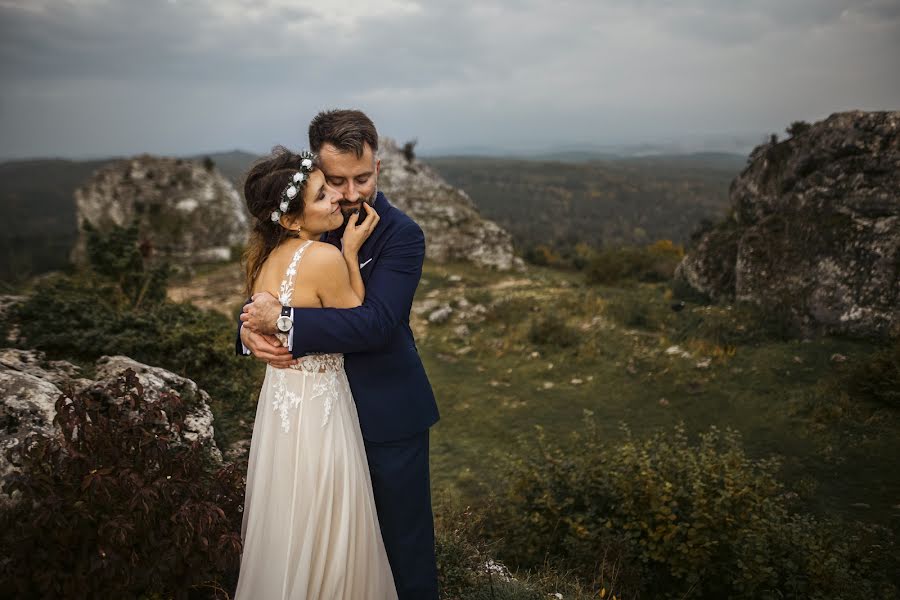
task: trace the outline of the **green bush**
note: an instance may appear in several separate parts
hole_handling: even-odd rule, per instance
[[[136,222],[126,228],[114,226],[105,234],[95,229],[89,222],[85,221],[83,225],[86,235],[86,250],[89,264],[92,271],[101,278],[105,279],[116,294],[134,308],[139,308],[144,302],[151,303],[163,301],[166,296],[166,286],[170,273],[170,268],[167,262],[154,260],[152,247],[148,240],[140,240],[138,226]]]
[[[485,509],[477,510],[471,507],[462,508],[446,501],[441,501],[436,504],[435,517],[436,553],[441,600],[544,600],[551,594],[560,593],[568,600],[585,600],[599,597],[582,586],[575,578],[546,567],[527,573],[510,573],[507,568],[492,558],[493,547],[486,543],[483,531]]]
[[[597,252],[588,260],[584,270],[588,283],[612,285],[628,279],[646,282],[659,282],[671,279],[678,264],[683,256],[683,249],[667,240],[661,240],[647,247],[629,247],[607,248]]]
[[[670,434],[658,434],[644,440],[634,439],[626,427],[622,443],[604,443],[591,416],[586,416],[586,427],[565,444],[552,443],[541,433],[525,455],[508,467],[509,475],[488,519],[487,533],[498,545],[499,558],[517,566],[532,567],[551,557],[577,570],[580,576],[627,598],[643,594],[653,598],[786,598],[885,597],[897,591],[886,576],[896,564],[891,536],[881,529],[824,522],[791,509],[791,494],[775,479],[779,464],[775,459],[752,459],[744,453],[737,432],[712,428],[691,445],[682,425]]]
[[[576,345],[580,342],[580,337],[577,331],[566,323],[565,319],[556,314],[550,314],[532,319],[531,326],[529,332],[529,339],[532,343],[543,346],[554,346],[562,348],[568,348]]]
[[[900,408],[900,338],[872,354],[862,362],[856,363],[851,367],[843,379],[843,385],[854,397],[872,400],[891,407]]]
[[[34,434],[7,452],[10,462],[21,469],[4,477],[3,491],[16,501],[12,507],[0,512],[0,544],[4,550],[0,570],[5,592],[24,598],[125,598],[153,592],[174,598],[204,597],[198,590],[235,584],[241,548],[240,530],[244,467],[232,464],[217,468],[199,441],[187,443],[178,438],[186,412],[183,400],[174,394],[162,393],[158,401],[148,402],[134,372],[128,368],[117,381],[101,392],[61,395],[57,401],[55,422],[62,437]]]
[[[663,324],[660,318],[666,315],[660,315],[661,309],[653,306],[649,303],[638,299],[630,299],[620,300],[616,299],[609,302],[605,310],[609,316],[630,328],[653,329],[659,328]],[[668,310],[667,306],[664,307]]]
[[[731,304],[715,304],[683,310],[678,315],[672,336],[673,340],[679,342],[692,338],[703,339],[720,346],[733,346],[751,344],[772,340],[785,341],[796,339],[799,333],[786,309],[776,306],[763,307],[749,302],[738,302]]]

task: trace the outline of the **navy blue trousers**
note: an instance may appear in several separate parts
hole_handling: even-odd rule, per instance
[[[387,554],[400,600],[438,600],[438,590],[434,535],[434,525],[431,501],[429,467],[429,429],[402,440],[386,442],[364,441],[372,480],[376,508]]]

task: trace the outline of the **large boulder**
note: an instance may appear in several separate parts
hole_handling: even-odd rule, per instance
[[[77,263],[84,261],[86,245],[84,226],[85,220],[102,232],[113,226],[125,227],[137,220],[141,238],[156,255],[172,258],[184,263],[212,262],[231,259],[231,248],[245,242],[248,229],[248,218],[242,199],[234,187],[215,167],[211,160],[205,163],[184,159],[141,155],[136,157],[112,162],[95,172],[89,180],[75,191],[79,236],[71,258]]]
[[[416,221],[422,228],[426,238],[426,252],[428,258],[437,262],[466,261],[500,270],[521,269],[524,263],[514,255],[511,235],[496,224],[482,217],[471,199],[465,192],[450,185],[431,168],[412,157],[408,158],[391,138],[380,138],[378,156],[381,161],[379,185],[390,201]]]
[[[185,403],[187,409],[181,439],[186,443],[199,439],[215,462],[223,462],[222,454],[214,440],[213,415],[209,405],[210,398],[195,382],[160,368],[146,365],[123,356],[101,357],[95,365],[95,376],[91,379],[82,377],[78,367],[65,361],[47,361],[41,352],[6,348],[0,350],[0,479],[14,469],[6,457],[7,450],[21,443],[30,433],[39,433],[49,436],[60,435],[52,423],[56,413],[56,400],[64,393],[92,392],[101,393],[130,367],[134,371],[144,390],[145,398],[152,403],[164,392],[176,392]],[[0,495],[0,500],[9,499],[6,495]]]
[[[900,112],[854,112],[837,113],[814,125],[794,127],[792,138],[779,142],[775,139],[754,149],[747,167],[733,182],[729,193],[733,206],[729,219],[703,234],[675,272],[678,279],[714,299],[743,300],[784,310],[804,331],[882,337],[900,335]]]

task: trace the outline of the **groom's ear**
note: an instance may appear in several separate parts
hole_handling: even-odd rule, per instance
[[[377,176],[380,172],[381,159],[377,159],[375,165],[375,173]]]

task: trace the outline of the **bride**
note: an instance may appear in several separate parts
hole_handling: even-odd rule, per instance
[[[301,356],[286,370],[268,365],[259,398],[250,447],[241,535],[243,548],[235,600],[272,599],[375,600],[398,598],[381,535],[359,421],[340,353]],[[379,220],[377,213],[364,202],[365,215],[351,217],[342,239],[343,252],[332,245],[318,241],[322,233],[341,227],[340,193],[327,185],[312,153],[296,155],[279,146],[271,156],[254,165],[244,182],[247,207],[256,220],[247,255],[247,296],[267,290],[286,306],[351,308],[361,305],[365,292],[356,254]],[[285,334],[278,333],[281,344],[290,343]]]

